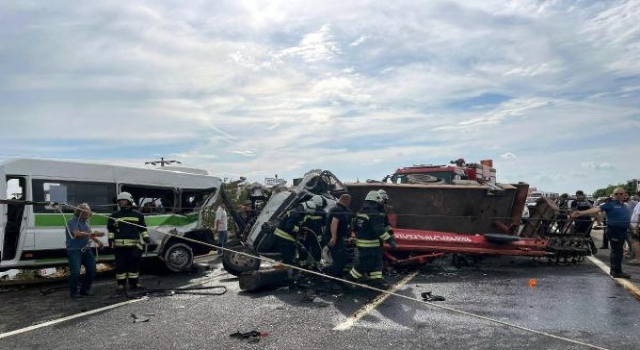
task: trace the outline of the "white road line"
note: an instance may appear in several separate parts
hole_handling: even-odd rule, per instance
[[[613,278],[617,283],[621,285],[635,297],[640,300],[640,288],[633,283],[626,279],[618,278]],[[609,275],[609,267],[599,259],[593,256],[586,257],[594,264],[598,267],[608,275]]]
[[[342,323],[334,327],[333,330],[343,331],[349,329],[359,320],[382,303],[392,295],[391,293],[394,293],[400,288],[407,283],[416,276],[418,272],[414,271],[394,285],[388,290],[390,293],[386,293],[381,294],[369,303],[365,305],[357,311],[350,316]]]
[[[141,298],[128,300],[120,303],[114,304],[97,309],[87,311],[42,323],[16,330],[4,333],[0,333],[0,339],[23,333],[64,322],[74,319],[88,316],[120,307],[150,299],[147,297],[143,297]],[[210,278],[206,278],[203,280],[194,282],[184,286],[178,287],[175,289],[193,287],[211,282],[216,278],[221,276],[217,275]]]
[[[117,308],[123,306],[139,302],[148,299],[147,296],[139,299],[134,299],[123,302],[92,310],[72,315],[58,319],[35,325],[20,329],[5,333],[0,334],[0,339],[31,331],[37,329],[49,326],[68,321],[74,319],[88,316],[94,314]]]

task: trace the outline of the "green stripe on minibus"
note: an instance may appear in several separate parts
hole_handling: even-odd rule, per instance
[[[185,226],[197,221],[197,215],[181,216],[183,215],[159,215],[157,216],[146,216],[145,219],[147,226]],[[65,217],[67,221],[71,219],[73,215],[65,215],[64,217],[60,214],[35,214],[35,227],[60,227],[65,225]],[[106,226],[108,221],[107,217],[94,215],[90,219],[90,226]]]

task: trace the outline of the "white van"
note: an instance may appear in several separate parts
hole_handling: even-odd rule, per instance
[[[152,169],[137,168],[102,164],[38,159],[14,159],[0,162],[0,198],[7,199],[0,204],[0,271],[19,268],[39,268],[65,265],[67,261],[65,246],[65,223],[73,216],[73,207],[86,201],[94,213],[90,220],[92,229],[106,232],[107,217],[117,209],[116,197],[119,192],[126,191],[131,193],[145,217],[151,241],[145,257],[161,257],[173,271],[187,269],[193,261],[193,246],[164,234],[172,229],[181,234],[195,229],[202,220],[202,209],[214,202],[222,182],[220,178],[184,168],[174,169],[167,167]],[[107,247],[98,256],[98,262],[108,262],[114,259],[112,250]],[[46,203],[53,202],[71,205],[61,205],[62,213]],[[41,202],[33,205],[24,205],[23,201]],[[101,238],[106,247],[107,240],[106,236]]]

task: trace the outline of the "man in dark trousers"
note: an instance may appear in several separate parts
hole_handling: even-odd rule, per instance
[[[126,289],[127,279],[131,290],[144,288],[139,280],[139,266],[142,255],[143,249],[141,238],[147,244],[150,242],[144,217],[140,212],[134,209],[135,203],[131,194],[127,192],[121,192],[117,198],[119,210],[110,215],[107,225],[109,244],[114,250],[116,266],[116,270],[117,292],[124,292]]]
[[[351,202],[351,196],[348,194],[342,194],[335,206],[329,211],[328,218],[328,226],[325,232],[325,240],[330,252],[333,263],[328,273],[335,277],[342,277],[349,258],[346,246],[346,241],[350,238],[351,224],[353,214],[349,207]]]
[[[382,242],[388,242],[392,248],[396,249],[396,244],[387,227],[386,214],[384,208],[384,200],[378,191],[370,191],[365,198],[363,206],[356,215],[354,223],[354,229],[356,233],[356,245],[358,254],[357,261],[347,277],[351,280],[358,281],[364,278],[373,285],[383,289],[388,288],[388,284],[384,280],[382,275],[383,261],[383,251]]]
[[[589,215],[581,215],[575,218],[575,233],[580,234],[585,237],[589,246],[591,250],[594,255],[597,253],[597,249],[591,237],[592,217]],[[594,207],[587,199],[583,191],[579,190],[576,193],[576,200],[571,203],[571,208],[572,212],[576,212],[585,211]]]
[[[607,221],[607,233],[609,237],[611,247],[610,260],[610,275],[615,278],[630,278],[630,276],[622,271],[623,247],[626,237],[628,228],[630,225],[630,216],[628,211],[623,202],[623,197],[626,191],[622,188],[616,188],[613,192],[613,199],[607,201],[598,207],[594,207],[586,210],[578,210],[571,213],[571,217],[576,218],[581,216],[590,215],[602,212],[606,213]]]

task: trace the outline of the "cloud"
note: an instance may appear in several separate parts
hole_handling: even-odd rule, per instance
[[[615,170],[616,168],[613,164],[606,162],[602,163],[590,162],[584,162],[580,164],[582,168],[590,170]]]
[[[349,46],[354,47],[358,46],[365,42],[365,41],[369,39],[369,37],[365,35],[362,35],[355,40],[349,44]]]
[[[0,115],[4,116],[0,136],[4,141],[1,157],[27,156],[101,160],[140,165],[159,156],[177,158],[188,166],[202,167],[218,174],[253,176],[255,180],[278,173],[282,178],[293,178],[312,168],[328,168],[346,179],[381,178],[399,167],[419,163],[444,164],[461,155],[470,162],[493,158],[500,180],[525,181],[545,190],[566,191],[578,186],[586,190],[625,180],[619,177],[640,172],[640,163],[617,163],[621,150],[632,155],[640,150],[633,134],[619,131],[640,129],[640,69],[640,4],[636,1],[605,2],[516,0],[490,0],[475,2],[459,0],[397,3],[340,2],[331,0],[310,4],[281,1],[259,2],[197,2],[179,6],[163,0],[131,3],[100,3],[69,1],[65,5],[45,3],[0,3],[0,56]]]
[[[501,155],[500,156],[502,159],[509,160],[517,159],[517,156],[515,154],[508,152]]]
[[[331,34],[331,25],[325,24],[317,31],[306,34],[302,40],[300,41],[298,46],[288,48],[281,51],[276,57],[281,58],[289,56],[299,56],[308,62],[313,62],[330,59],[342,52],[337,42],[333,40],[333,36]]]

